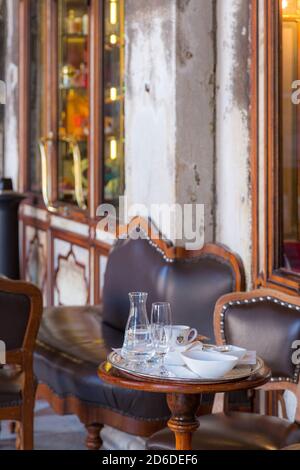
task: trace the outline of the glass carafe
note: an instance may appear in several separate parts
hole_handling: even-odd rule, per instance
[[[123,357],[129,361],[138,362],[143,362],[149,360],[154,355],[154,351],[149,322],[148,319],[146,307],[146,303],[148,294],[143,292],[135,292],[129,293],[130,305],[130,310],[125,332],[124,341],[121,354]]]

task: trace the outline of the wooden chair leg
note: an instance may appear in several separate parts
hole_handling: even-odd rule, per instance
[[[103,425],[98,423],[94,423],[85,426],[87,430],[87,437],[85,442],[88,449],[91,450],[99,450],[102,445],[102,441],[100,436],[100,432],[103,427]]]
[[[32,450],[34,446],[34,437],[33,433],[34,425],[34,402],[29,404],[24,407],[23,414],[23,418],[19,425],[19,435],[20,445],[19,450]]]
[[[15,434],[16,432],[16,421],[10,421],[9,424],[9,430],[11,434]]]
[[[21,437],[20,424],[19,422],[15,422],[15,436],[16,434],[15,442],[15,446],[16,450],[20,450],[21,448]]]
[[[269,416],[278,416],[278,404],[280,392],[276,390],[274,391],[267,391],[266,394],[266,415]]]

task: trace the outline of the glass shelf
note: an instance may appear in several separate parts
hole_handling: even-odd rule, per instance
[[[86,40],[88,39],[88,35],[87,34],[79,33],[63,33],[62,36],[63,38],[68,39],[82,39]]]
[[[105,51],[110,52],[116,50],[118,50],[124,48],[124,45],[120,43],[113,44],[107,43],[105,43],[104,48]]]
[[[106,98],[105,100],[105,104],[109,105],[111,104],[115,104],[116,102],[116,104],[122,101],[123,103],[124,99],[124,96],[119,96],[114,99]]]
[[[60,85],[59,88],[59,90],[64,91],[71,91],[69,90],[81,91],[88,92],[88,88],[83,86],[74,86],[74,85],[66,87],[67,86]]]

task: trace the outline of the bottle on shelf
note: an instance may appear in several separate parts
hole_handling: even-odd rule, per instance
[[[82,32],[84,35],[88,35],[89,23],[89,18],[87,13],[83,15],[82,20]]]
[[[65,137],[66,133],[66,114],[63,110],[60,115],[59,126],[59,136],[61,137]]]
[[[75,137],[76,139],[80,140],[88,135],[89,109],[87,96],[83,96],[82,94],[78,94],[72,88],[68,94],[66,105],[66,128],[67,134]]]
[[[62,82],[62,87],[65,88],[70,88],[74,83],[74,78],[76,74],[76,68],[71,65],[64,65],[62,68],[61,74]]]
[[[113,117],[109,116],[105,116],[104,119],[104,131],[105,135],[110,135],[112,133],[114,128],[114,124]]]
[[[69,9],[68,15],[66,19],[66,33],[69,34],[75,34],[76,32],[75,13],[75,11],[71,9],[70,11]]]
[[[88,80],[87,67],[85,63],[83,61],[80,65],[80,70],[79,74],[80,78],[80,86],[86,88],[87,88],[88,84]]]
[[[82,32],[82,19],[79,15],[78,17],[76,17],[74,21],[74,25],[75,33],[77,34],[81,34]]]

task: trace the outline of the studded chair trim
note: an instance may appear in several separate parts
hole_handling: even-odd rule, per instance
[[[281,300],[274,296],[268,295],[256,296],[250,299],[246,299],[232,300],[228,302],[223,305],[222,310],[220,314],[220,331],[223,343],[226,343],[225,332],[225,316],[226,312],[231,306],[244,305],[268,301],[273,302],[282,306],[290,309],[294,309],[300,313],[300,306],[294,304],[289,302],[285,302]],[[300,372],[300,364],[295,366],[294,378],[292,379],[288,377],[272,377],[270,381],[273,382],[284,382],[282,381],[298,384],[299,380]]]

